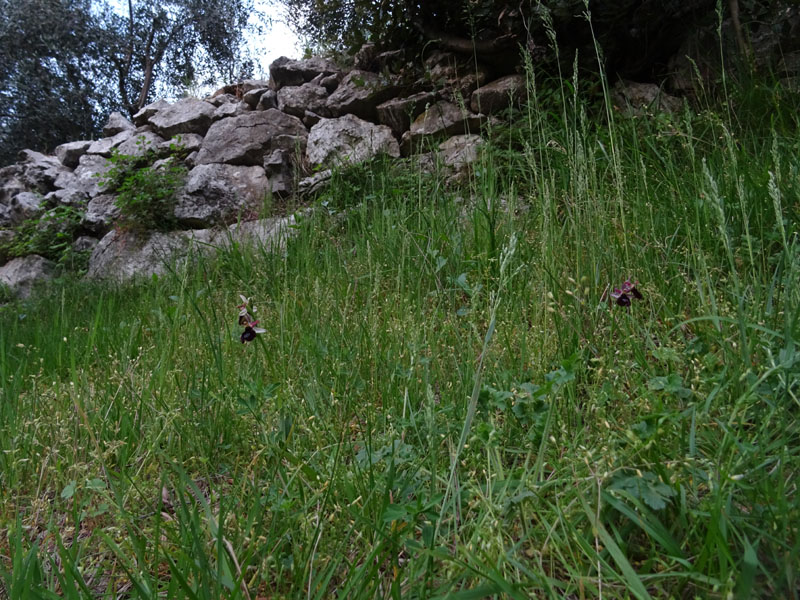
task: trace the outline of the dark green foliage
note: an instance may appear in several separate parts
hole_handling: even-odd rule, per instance
[[[132,115],[157,96],[178,96],[190,85],[232,80],[252,75],[253,64],[243,56],[243,32],[252,9],[252,0],[172,0],[165,2],[142,0],[113,4],[104,0],[0,0],[0,165],[11,163],[22,148],[52,152],[55,146],[64,142],[97,137],[109,112],[118,110]]]
[[[115,203],[122,215],[119,225],[128,229],[145,230],[169,230],[175,226],[174,210],[177,192],[185,178],[187,170],[184,166],[175,163],[175,157],[182,152],[178,147],[172,146],[172,158],[158,166],[152,166],[157,157],[156,151],[150,149],[140,156],[131,156],[114,152],[109,160],[113,166],[105,175],[103,180],[107,190],[117,195]]]
[[[17,235],[7,250],[8,256],[17,257],[35,254],[62,264],[72,262],[73,256],[72,244],[82,216],[81,210],[71,206],[59,205],[39,217],[26,220],[16,228]]]

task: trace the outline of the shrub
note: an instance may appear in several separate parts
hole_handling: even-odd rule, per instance
[[[174,213],[177,192],[182,185],[187,171],[185,167],[174,163],[175,157],[181,155],[183,150],[180,146],[172,145],[170,149],[170,157],[156,165],[157,153],[152,149],[147,149],[141,156],[132,156],[113,152],[109,160],[112,165],[109,171],[103,176],[103,183],[108,191],[116,194],[116,205],[121,211],[120,225],[126,228],[140,230],[168,230],[174,227],[175,222]]]
[[[25,220],[15,230],[17,234],[5,250],[10,257],[18,257],[32,254],[36,254],[63,264],[71,262],[72,243],[83,215],[79,209],[71,206],[59,205],[38,217]]]

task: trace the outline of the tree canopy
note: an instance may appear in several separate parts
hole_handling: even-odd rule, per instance
[[[21,148],[52,150],[58,143],[89,137],[96,133],[109,113],[117,109],[131,115],[157,96],[179,95],[187,86],[233,80],[251,75],[253,66],[244,54],[244,35],[253,0],[132,0],[112,4],[106,0],[0,0],[0,81],[0,165],[13,161]]]

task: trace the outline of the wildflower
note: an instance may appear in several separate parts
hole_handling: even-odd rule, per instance
[[[240,340],[243,344],[254,340],[257,334],[265,333],[266,329],[255,327],[259,322],[256,320],[247,323],[244,332],[240,335]]]
[[[239,325],[246,325],[251,322],[255,321],[255,319],[248,311],[249,299],[244,296],[240,294],[239,296],[242,301],[242,304],[236,306],[239,310]],[[252,306],[252,311],[256,313],[256,308]]]
[[[631,296],[635,299],[642,300],[643,296],[636,286],[638,282],[633,283],[629,280],[626,280],[621,286],[620,288],[615,288],[610,294],[611,298],[614,299],[619,306],[628,307],[631,305]]]
[[[240,340],[243,344],[254,340],[257,334],[265,333],[265,329],[257,327],[258,321],[250,313],[248,309],[249,305],[249,299],[240,294],[240,299],[242,300],[242,304],[236,306],[239,310],[239,325],[246,326],[240,337]],[[255,307],[251,307],[252,312],[256,312]]]

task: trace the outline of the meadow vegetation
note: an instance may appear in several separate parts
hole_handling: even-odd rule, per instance
[[[717,100],[701,94],[679,114],[624,115],[600,93],[585,93],[581,83],[530,80],[530,101],[511,115],[513,127],[496,127],[467,181],[446,185],[444,172],[425,173],[414,162],[377,161],[340,171],[279,252],[235,245],[213,259],[129,286],[69,281],[0,309],[0,574],[12,598],[584,598],[793,597],[800,588],[798,469],[800,465],[800,350],[796,346],[800,308],[800,149],[798,96],[775,82],[731,83]],[[265,332],[243,345],[237,317],[240,293]],[[611,294],[628,279],[644,297],[622,307]]]

